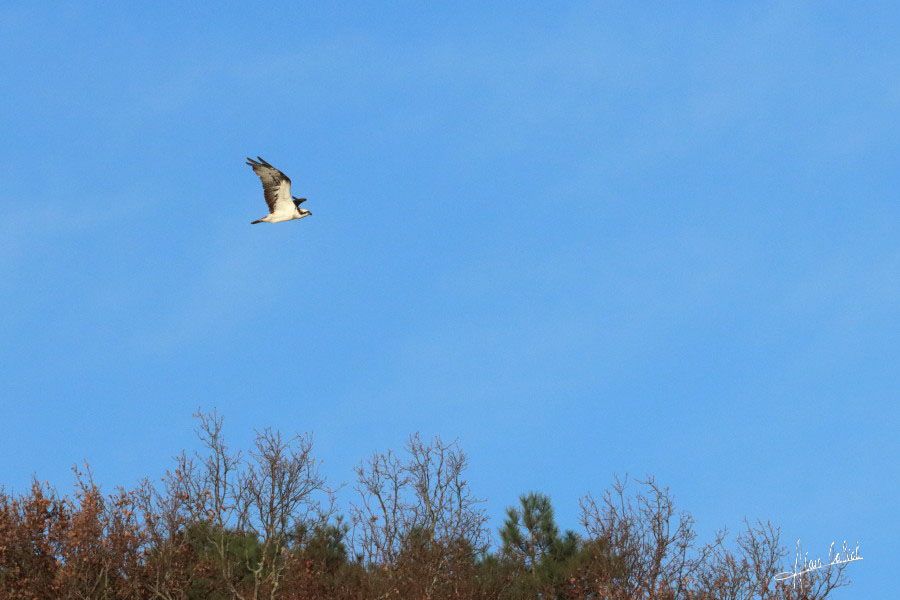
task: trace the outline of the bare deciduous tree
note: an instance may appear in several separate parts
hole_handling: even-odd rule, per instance
[[[298,436],[288,439],[269,429],[258,433],[248,458],[228,450],[222,435],[223,420],[218,414],[200,414],[198,433],[207,453],[193,458],[181,455],[175,474],[166,479],[167,496],[175,495],[177,506],[164,506],[162,535],[171,535],[180,527],[181,516],[185,511],[202,543],[202,550],[228,594],[240,600],[276,599],[284,576],[285,556],[296,530],[328,519],[319,496],[331,499],[313,453],[310,436]]]
[[[309,436],[298,436],[286,441],[279,433],[267,429],[256,436],[254,451],[250,453],[252,460],[238,480],[238,486],[235,492],[235,501],[238,508],[238,530],[252,535],[261,542],[256,563],[250,567],[253,577],[253,591],[250,598],[258,598],[264,590],[270,598],[275,598],[284,575],[285,553],[296,530],[313,521],[320,523],[327,519],[327,511],[323,512],[321,503],[316,499],[316,492],[327,492],[324,479],[319,472],[319,463],[312,457],[312,443]]]
[[[686,582],[691,579],[704,557],[705,549],[698,556],[691,553],[696,535],[693,528],[693,518],[687,513],[677,513],[670,492],[651,477],[640,483],[642,489],[633,498],[626,494],[626,482],[617,479],[611,490],[606,491],[600,500],[589,495],[581,500],[581,521],[590,539],[600,540],[620,568],[615,578],[610,583],[624,598],[655,598],[666,592],[675,598],[683,596]]]
[[[633,496],[626,494],[626,483],[620,480],[598,500],[590,496],[581,500],[582,523],[591,541],[600,543],[604,556],[600,557],[607,569],[587,586],[603,597],[613,599],[732,600],[821,600],[846,582],[842,574],[846,565],[837,565],[809,575],[802,585],[789,585],[775,580],[775,575],[780,572],[786,552],[780,542],[780,531],[770,523],[745,524],[745,530],[737,537],[734,549],[727,548],[725,531],[718,533],[712,543],[696,546],[692,516],[677,511],[668,489],[658,485],[653,478],[647,478]]]
[[[421,597],[433,598],[452,570],[467,562],[471,563],[486,550],[489,542],[485,524],[487,519],[481,505],[482,501],[474,497],[464,476],[467,459],[456,443],[445,443],[439,437],[426,444],[417,433],[409,439],[406,448],[406,460],[402,460],[391,452],[375,454],[370,460],[357,468],[357,489],[360,500],[351,507],[355,547],[362,560],[369,565],[379,565],[387,577],[387,584],[380,594],[385,597],[414,593],[408,588],[415,588]]]
[[[196,523],[197,515],[207,515],[203,509],[205,499],[210,496],[198,485],[196,468],[193,459],[183,452],[176,459],[175,470],[167,471],[160,487],[155,486],[146,478],[136,490],[136,505],[144,525],[145,553],[143,578],[145,590],[149,597],[161,600],[187,600],[196,579],[201,575],[196,549],[192,546],[189,531]]]
[[[775,576],[782,572],[787,551],[780,542],[781,530],[769,522],[745,523],[745,527],[736,540],[736,549],[726,548],[722,535],[709,548],[709,555],[698,571],[696,593],[698,598],[730,600],[821,600],[828,597],[832,591],[847,584],[845,573],[846,564],[829,565],[820,570],[804,574],[795,579],[777,581]]]

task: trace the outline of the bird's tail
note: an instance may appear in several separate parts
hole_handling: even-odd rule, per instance
[[[251,222],[251,224],[255,224],[263,222],[262,218]]]

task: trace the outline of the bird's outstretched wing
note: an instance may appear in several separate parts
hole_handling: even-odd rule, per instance
[[[291,212],[295,209],[291,194],[291,180],[279,170],[260,157],[255,160],[247,157],[247,163],[261,180],[263,188],[265,200],[270,213]]]

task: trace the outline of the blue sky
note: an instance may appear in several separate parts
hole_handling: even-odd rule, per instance
[[[845,2],[543,5],[411,2],[298,8],[294,3],[232,4],[214,10],[171,3],[144,6],[4,4],[0,9],[0,203],[0,407],[0,481],[21,490],[34,474],[66,490],[71,465],[86,459],[108,487],[163,473],[179,449],[194,447],[192,412],[219,408],[234,446],[247,446],[255,427],[312,432],[331,483],[351,482],[353,466],[376,449],[399,448],[412,431],[457,440],[471,456],[470,481],[498,524],[504,508],[529,489],[550,493],[563,526],[576,527],[578,497],[607,488],[615,474],[656,475],[697,518],[702,533],[752,518],[772,519],[814,554],[834,540],[859,540],[865,561],[849,568],[855,585],[836,597],[868,597],[888,587],[898,548],[900,337],[900,40],[900,7],[876,2],[854,12]],[[242,157],[259,154],[289,174],[315,216],[302,222],[250,227],[265,211],[258,183]]]

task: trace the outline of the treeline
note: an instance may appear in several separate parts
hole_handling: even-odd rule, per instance
[[[697,542],[692,516],[676,509],[669,491],[651,479],[626,485],[618,481],[606,493],[581,499],[581,531],[559,531],[548,496],[535,493],[524,494],[508,511],[497,540],[492,539],[484,506],[465,480],[466,456],[457,445],[413,436],[402,453],[378,453],[356,468],[355,501],[340,515],[307,436],[287,438],[269,429],[258,434],[253,448],[245,455],[230,450],[223,439],[220,416],[201,413],[198,430],[205,451],[194,454],[182,453],[162,480],[104,495],[86,471],[76,470],[76,492],[66,497],[35,481],[29,493],[14,495],[0,492],[0,599],[160,599],[164,600],[269,599],[417,599],[581,599],[810,600],[824,598],[847,581],[840,566],[808,574],[798,581],[774,582],[786,555],[776,527],[767,523],[745,524],[739,536],[727,543],[724,533],[705,543]]]

